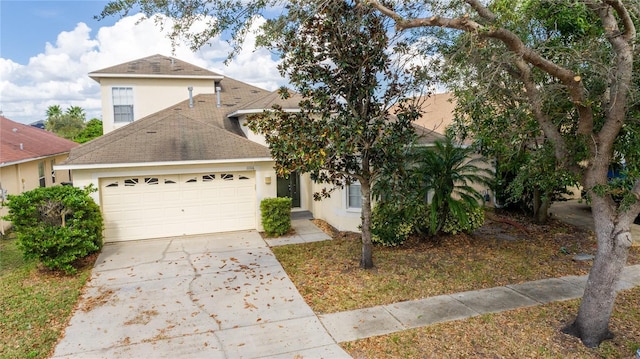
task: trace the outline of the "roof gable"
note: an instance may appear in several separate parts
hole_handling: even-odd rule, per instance
[[[79,146],[79,144],[69,140],[60,137],[50,132],[35,127],[22,124],[12,121],[3,116],[0,116],[0,166],[7,165],[18,162],[22,162],[43,157],[67,153],[73,148]]]
[[[89,73],[89,76],[95,80],[99,78],[110,77],[146,77],[153,78],[166,77],[215,79],[219,80],[225,78],[221,75],[175,58],[157,54],[154,55],[113,66]]]

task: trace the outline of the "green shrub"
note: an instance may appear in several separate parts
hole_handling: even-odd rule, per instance
[[[260,205],[261,213],[262,225],[267,236],[272,237],[282,236],[290,230],[291,226],[290,210],[291,212],[292,199],[287,197],[280,197],[278,198],[266,198],[262,200]]]
[[[452,234],[465,233],[469,234],[484,224],[484,209],[480,206],[473,206],[471,207],[465,206],[464,216],[450,212],[447,215],[439,233]],[[421,218],[414,223],[414,232],[425,233],[431,233],[430,228],[431,223],[430,212],[430,208],[426,207],[419,217]]]
[[[411,215],[412,211],[405,207],[401,208],[393,202],[378,202],[374,208],[372,214],[371,222],[372,242],[378,244],[385,246],[398,246],[403,244],[407,239],[413,230],[415,218]]]
[[[448,215],[446,219],[442,228],[442,233],[452,234],[465,233],[469,234],[471,233],[483,225],[485,220],[484,211],[482,207],[478,206],[467,210],[466,217],[468,218],[463,219],[453,215]]]
[[[5,218],[12,222],[18,240],[17,244],[26,259],[38,259],[45,267],[56,270],[61,270],[68,274],[75,273],[73,262],[99,250],[102,246],[102,236],[103,222],[99,207],[88,194],[96,190],[93,188],[81,189],[69,186],[55,186],[38,188],[18,195],[10,195],[8,203],[9,213]]]

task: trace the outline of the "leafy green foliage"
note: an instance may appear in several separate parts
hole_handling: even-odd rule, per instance
[[[59,105],[48,106],[47,113],[47,120],[45,124],[45,129],[54,133],[61,137],[80,143],[84,143],[102,135],[103,133],[102,121],[95,118],[85,123],[86,115],[84,109],[77,106],[71,106],[64,113]]]
[[[468,214],[469,210],[478,206],[483,200],[482,196],[471,184],[487,184],[492,173],[482,166],[482,158],[475,156],[472,148],[466,148],[456,145],[451,137],[446,137],[445,141],[437,141],[434,148],[416,148],[416,165],[413,175],[417,177],[418,188],[416,192],[423,198],[431,197],[429,203],[429,232],[434,235],[441,231],[448,217],[453,217],[458,223],[465,223],[469,221]]]
[[[101,120],[95,118],[88,121],[85,126],[83,130],[78,133],[73,139],[76,142],[81,143],[85,143],[95,138],[102,136],[103,132],[103,125]]]
[[[372,237],[373,243],[389,247],[401,246],[408,238],[412,234],[419,234],[430,233],[431,224],[430,207],[424,203],[415,207],[405,206],[403,207],[397,203],[391,202],[378,202],[373,210],[372,223]],[[484,224],[484,210],[482,206],[476,205],[469,207],[464,203],[457,201],[464,210],[464,216],[450,212],[446,215],[439,233],[454,234],[465,233],[469,234],[473,232]]]
[[[102,235],[103,223],[101,213],[98,206],[89,195],[93,188],[81,189],[68,186],[55,186],[38,188],[18,195],[10,195],[8,203],[9,213],[5,218],[12,222],[18,241],[18,245],[26,259],[37,259],[47,268],[73,273],[77,270],[71,265],[77,260],[99,250],[102,246]]]
[[[277,198],[266,198],[262,200],[260,205],[262,225],[267,236],[272,237],[276,237],[284,235],[290,230],[291,226],[290,211],[291,211],[292,199],[287,197],[279,197]]]
[[[371,232],[372,230],[372,242],[378,244],[389,247],[402,245],[407,240],[409,236],[414,230],[415,217],[412,211],[407,207],[401,207],[397,202],[377,202],[372,213]]]
[[[443,233],[454,235],[460,233],[465,233],[470,234],[484,224],[485,217],[483,208],[479,206],[468,208],[465,214],[464,219],[460,216],[454,215],[451,213],[445,220],[442,229]]]
[[[45,124],[45,129],[54,133],[61,137],[72,140],[85,128],[85,113],[83,109],[77,106],[71,106],[63,113],[59,105],[50,106],[47,110],[47,120]]]
[[[374,211],[372,222],[372,231],[376,237],[375,242],[390,246],[400,245],[406,240],[409,234],[415,232],[435,235],[441,232],[448,233],[471,232],[481,226],[484,220],[484,213],[480,205],[484,198],[472,184],[488,185],[491,173],[483,163],[483,159],[474,153],[473,149],[456,145],[451,137],[447,137],[442,141],[437,141],[433,147],[412,147],[407,153],[407,163],[397,172],[385,172],[384,178],[377,182],[374,191],[379,201]]]

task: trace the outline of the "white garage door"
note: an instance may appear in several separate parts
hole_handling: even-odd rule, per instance
[[[256,228],[256,209],[255,172],[213,172],[184,175],[134,176],[102,179],[100,186],[102,208],[105,226],[105,241],[133,240],[250,229]]]

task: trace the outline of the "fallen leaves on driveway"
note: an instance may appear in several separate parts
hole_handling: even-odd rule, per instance
[[[81,303],[79,309],[84,312],[88,312],[113,300],[113,297],[115,293],[114,290],[102,287],[98,287],[98,294],[94,296],[85,297],[79,302]]]

